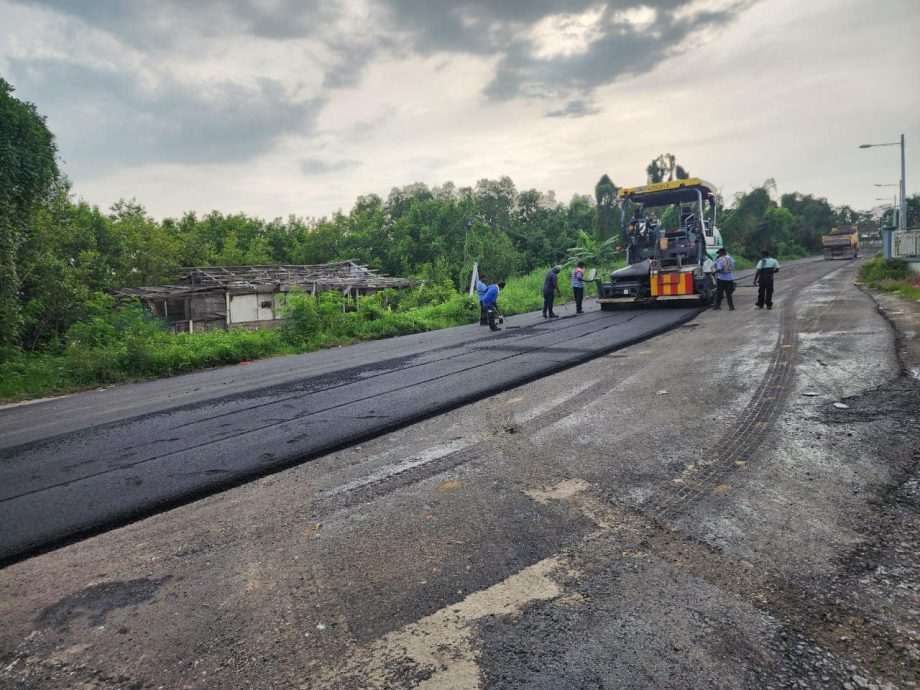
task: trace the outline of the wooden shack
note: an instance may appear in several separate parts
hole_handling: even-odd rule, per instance
[[[113,292],[118,298],[140,299],[146,309],[167,321],[174,332],[193,332],[215,328],[237,328],[256,329],[275,326],[280,322],[282,307],[290,290],[298,288],[315,295],[322,292],[335,291],[355,299],[359,296],[375,294],[380,289],[416,286],[421,282],[386,276],[353,261],[314,265],[281,265],[194,267],[182,269],[184,275],[174,284],[120,289]]]

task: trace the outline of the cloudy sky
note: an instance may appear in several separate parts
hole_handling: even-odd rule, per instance
[[[473,185],[479,178],[509,175],[520,189],[554,190],[560,200],[591,192],[603,172],[620,185],[643,184],[645,164],[658,153],[673,152],[688,171],[717,183],[728,196],[774,177],[780,192],[797,190],[866,209],[895,190],[872,186],[899,180],[898,148],[858,149],[858,144],[895,141],[903,131],[908,143],[908,193],[920,192],[920,2],[916,0],[583,0],[46,0],[0,1],[0,74],[14,85],[18,97],[35,103],[57,136],[63,165],[78,195],[106,208],[119,198],[136,198],[157,218],[193,210],[241,211],[269,218],[291,214],[319,216],[351,208],[357,196],[411,183]]]

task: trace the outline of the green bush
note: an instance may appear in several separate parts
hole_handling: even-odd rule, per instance
[[[910,272],[906,263],[903,259],[897,258],[884,259],[880,256],[876,256],[860,265],[859,276],[862,281],[872,283],[884,280],[907,280],[910,276]]]

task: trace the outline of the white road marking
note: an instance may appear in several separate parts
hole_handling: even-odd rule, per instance
[[[559,582],[560,577],[572,578],[578,575],[563,550],[515,573],[485,589],[470,593],[463,599],[389,633],[362,647],[352,649],[325,673],[325,677],[310,687],[317,688],[339,688],[359,680],[361,687],[373,689],[394,687],[396,679],[392,676],[402,668],[416,667],[427,672],[429,676],[416,686],[420,690],[480,690],[481,676],[479,664],[480,648],[475,622],[493,616],[514,616],[536,602],[556,600],[563,606],[577,606],[584,600],[578,592],[563,597],[565,591]],[[577,478],[561,481],[555,485],[526,491],[527,495],[541,503],[557,500],[575,502],[600,530],[586,538],[591,539],[624,523],[617,510],[585,494],[594,487],[586,481]]]
[[[599,379],[591,379],[583,382],[577,386],[571,388],[565,393],[550,400],[540,404],[528,410],[515,414],[516,420],[521,423],[525,423],[537,418],[579,395],[597,383]]]
[[[474,623],[490,616],[505,616],[519,613],[529,604],[558,597],[563,591],[557,580],[557,572],[572,575],[572,571],[558,555],[536,563],[483,590],[471,593],[462,600],[388,634],[365,647],[352,650],[317,686],[324,688],[340,687],[358,678],[362,688],[394,688],[393,672],[404,662],[428,671],[431,675],[415,687],[421,690],[476,690],[481,687],[478,659],[479,654]]]
[[[339,495],[382,481],[407,471],[429,463],[469,447],[475,443],[473,440],[458,439],[429,448],[415,455],[400,462],[386,465],[367,476],[339,486],[324,492],[323,496],[328,497]]]

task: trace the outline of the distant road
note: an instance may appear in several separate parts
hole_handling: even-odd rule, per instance
[[[660,333],[693,318],[700,309],[657,309],[603,313],[590,301],[585,315],[575,316],[573,304],[561,310],[562,318],[548,321],[533,313],[509,318],[500,334],[473,325],[265,361],[2,409],[0,424],[0,563],[12,562],[27,555],[247,481],[585,361]]]

